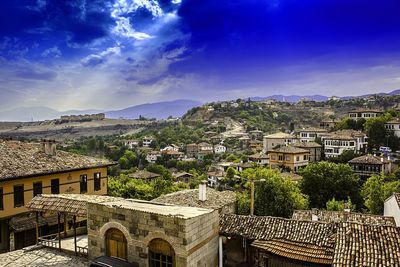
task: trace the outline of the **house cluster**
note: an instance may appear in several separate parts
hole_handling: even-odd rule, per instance
[[[26,204],[27,210],[35,214],[43,214],[52,213],[62,217],[86,217],[86,232],[78,238],[87,242],[85,253],[78,252],[79,246],[71,247],[63,247],[64,243],[57,238],[62,237],[62,228],[58,227],[58,235],[52,244],[54,257],[58,256],[59,250],[75,252],[78,257],[90,262],[111,266],[117,263],[124,266],[204,266],[208,267],[221,266],[255,266],[259,267],[272,266],[333,266],[337,267],[354,266],[400,266],[400,230],[396,223],[400,215],[399,198],[396,194],[385,203],[385,211],[389,209],[392,215],[379,216],[352,212],[348,210],[342,211],[303,210],[295,211],[291,219],[276,217],[236,215],[236,195],[229,191],[220,192],[209,188],[203,182],[198,189],[186,190],[166,195],[150,201],[81,194],[44,194],[36,196]],[[50,246],[39,236],[39,246],[34,250],[25,250],[25,254],[36,253]],[[20,260],[12,254],[0,254],[0,259],[11,265]]]
[[[394,162],[389,155],[381,156],[365,154],[368,146],[368,138],[366,134],[360,131],[352,130],[346,130],[332,131],[336,123],[334,120],[321,122],[321,128],[306,128],[297,130],[292,133],[288,133],[280,132],[264,136],[263,141],[263,151],[268,157],[268,164],[272,167],[286,169],[295,172],[306,166],[311,162],[317,162],[325,158],[333,158],[338,157],[348,150],[361,155],[348,162],[353,168],[355,172],[365,179],[376,173],[391,173],[395,168]],[[380,117],[384,113],[376,110],[364,110],[349,111],[348,117],[356,120],[362,118],[366,119]],[[385,127],[394,131],[396,135],[400,136],[400,120],[394,119],[386,123]]]

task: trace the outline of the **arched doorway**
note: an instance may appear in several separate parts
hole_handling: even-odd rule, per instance
[[[166,241],[162,239],[158,238],[154,239],[150,242],[148,246],[149,252],[149,266],[152,267],[171,267],[175,266],[175,253],[173,247]]]
[[[105,236],[106,244],[106,255],[112,257],[114,257],[122,259],[127,260],[127,241],[123,233],[119,230],[115,228],[111,228],[106,232]]]

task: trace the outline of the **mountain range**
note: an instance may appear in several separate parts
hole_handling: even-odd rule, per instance
[[[132,106],[124,109],[107,111],[93,109],[60,111],[50,108],[41,106],[31,107],[22,107],[0,112],[0,121],[19,121],[23,122],[49,120],[56,119],[63,115],[68,115],[91,114],[103,112],[106,116],[106,118],[116,118],[135,119],[141,116],[148,118],[165,119],[170,116],[175,117],[181,117],[190,109],[197,106],[201,106],[203,103],[191,100],[179,99],[180,100],[169,101],[150,103]],[[322,95],[271,95],[273,96],[259,97],[250,97],[251,100],[256,101],[261,101],[269,99],[273,99],[278,101],[295,102],[305,98],[316,101],[327,101],[330,97]],[[344,96],[339,98],[344,99],[348,99],[360,97],[367,97],[373,95],[396,95],[400,94],[400,89],[398,89],[387,93],[367,94],[359,96]]]
[[[118,118],[135,119],[141,116],[148,118],[166,119],[170,116],[175,117],[181,117],[190,109],[197,106],[202,106],[201,102],[189,100],[174,100],[176,101],[171,101],[151,103],[133,106],[124,109],[111,111],[95,110],[97,109],[78,110],[58,111],[54,109],[42,106],[28,107],[22,107],[0,112],[0,121],[28,122],[33,121],[39,121],[57,119],[64,115],[72,115],[101,113],[102,112],[106,114],[106,118],[112,118],[116,119]]]

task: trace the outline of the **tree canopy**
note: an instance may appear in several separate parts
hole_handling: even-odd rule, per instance
[[[327,202],[334,198],[339,201],[350,199],[358,208],[362,208],[362,200],[360,194],[360,186],[359,177],[355,174],[350,166],[346,164],[337,164],[323,161],[323,162],[314,163],[310,164],[299,173],[303,176],[301,183],[301,188],[303,193],[309,196],[310,207],[315,208],[325,208]]]

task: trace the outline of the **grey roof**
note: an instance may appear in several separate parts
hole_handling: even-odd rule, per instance
[[[166,203],[181,206],[199,207],[203,208],[218,209],[236,202],[236,194],[232,191],[218,191],[211,188],[207,188],[206,193],[207,201],[199,201],[199,190],[197,189],[185,190],[172,193],[162,196],[152,200],[153,202]]]
[[[55,155],[49,155],[44,152],[40,144],[28,143],[16,141],[4,141],[0,140],[0,179],[7,179],[24,177],[71,171],[80,169],[102,167],[108,166],[114,164],[108,160],[97,158],[61,151],[57,151]]]
[[[311,141],[309,142],[299,142],[292,145],[292,146],[302,148],[318,148],[323,146],[317,143],[318,142]]]
[[[368,155],[364,155],[354,158],[348,162],[352,164],[365,164],[382,165],[383,163],[384,162],[388,162],[388,160],[384,158],[382,163],[381,158],[378,157],[370,154],[366,154]]]

